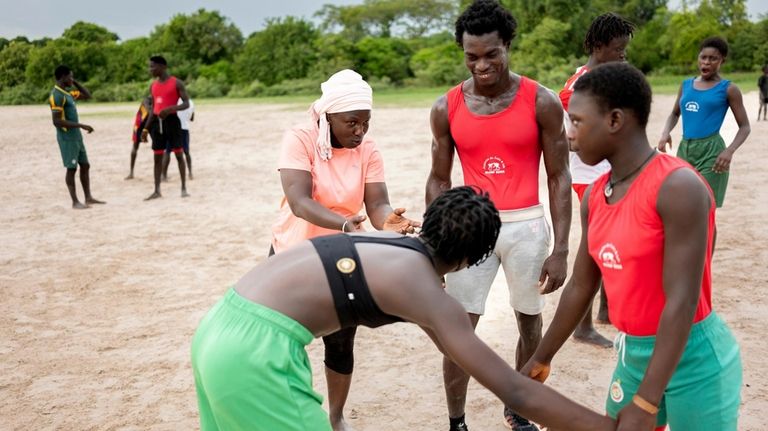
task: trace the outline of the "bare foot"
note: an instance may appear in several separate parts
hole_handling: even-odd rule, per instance
[[[76,202],[74,202],[72,206],[73,209],[86,209],[90,208],[86,205],[78,201]]]
[[[134,178],[134,176],[132,172],[131,174],[130,174],[123,179],[127,180],[130,180]]]
[[[336,421],[332,421],[331,423],[333,431],[354,431],[354,429],[348,424],[346,422],[343,417]]]
[[[594,345],[599,347],[610,348],[613,346],[613,342],[612,342],[600,334],[593,328],[586,331],[576,330],[573,336],[575,340],[581,342]]]
[[[190,197],[190,194],[185,190],[187,189],[182,189],[181,193],[181,197],[183,198]]]
[[[155,192],[143,200],[147,201],[155,199],[160,198],[162,197],[161,193],[156,191],[157,192]]]
[[[86,198],[86,204],[90,205],[95,204],[107,204],[105,203],[107,202],[98,200],[92,197],[90,198]]]

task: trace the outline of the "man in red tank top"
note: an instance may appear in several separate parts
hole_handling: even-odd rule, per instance
[[[466,184],[486,190],[500,212],[503,225],[493,254],[483,263],[446,277],[446,290],[463,305],[474,326],[482,315],[489,290],[499,266],[503,267],[520,334],[516,351],[516,368],[520,369],[534,352],[541,338],[543,295],[555,291],[565,280],[567,269],[568,237],[571,218],[570,175],[568,169],[568,150],[563,124],[563,112],[559,99],[549,90],[530,79],[509,71],[508,53],[517,25],[512,15],[495,0],[479,0],[469,6],[456,21],[456,40],[464,52],[465,63],[472,76],[436,101],[431,111],[432,147],[432,166],[426,186],[426,204],[430,203],[443,192],[451,188],[451,172],[454,150],[459,156]],[[451,430],[468,430],[464,420],[468,375],[446,356],[443,363],[444,379]],[[550,230],[539,197],[539,167],[543,155],[548,182],[550,210],[554,226],[554,250],[550,253]],[[508,428],[526,431],[537,430],[536,426],[505,407],[504,420]]]
[[[146,143],[148,133],[152,138],[152,147],[154,155],[154,192],[144,200],[150,200],[162,197],[160,187],[164,153],[167,148],[174,152],[178,163],[181,181],[181,197],[189,197],[186,187],[186,168],[183,153],[183,138],[180,120],[176,113],[189,107],[189,97],[182,81],[168,73],[166,59],[161,56],[152,56],[149,62],[149,70],[154,80],[150,87],[150,93],[153,100],[153,105],[142,134],[142,141]],[[182,103],[176,104],[180,98]]]
[[[564,290],[554,318],[538,349],[522,372],[543,382],[549,373],[552,358],[573,331],[598,290],[601,275],[607,296],[610,319],[620,332],[617,338],[618,361],[612,379],[606,405],[608,415],[618,420],[618,430],[663,430],[668,423],[671,431],[736,431],[742,378],[739,347],[729,329],[711,308],[711,260],[715,214],[715,199],[705,180],[685,161],[656,152],[650,145],[645,130],[650,112],[651,89],[641,72],[626,63],[609,63],[598,67],[584,75],[576,82],[569,108],[569,117],[573,124],[568,133],[571,146],[585,163],[593,165],[607,158],[613,169],[599,178],[587,190],[581,206],[582,236],[571,280]]]

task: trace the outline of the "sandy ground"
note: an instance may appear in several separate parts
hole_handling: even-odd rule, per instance
[[[0,430],[176,430],[197,428],[197,410],[189,357],[190,340],[199,319],[233,282],[266,256],[270,228],[281,194],[275,167],[281,133],[287,127],[304,119],[305,106],[272,106],[241,104],[200,105],[191,133],[195,179],[189,182],[190,199],[180,199],[177,168],[172,164],[170,182],[163,185],[164,199],[144,203],[142,199],[152,192],[151,151],[142,145],[136,166],[137,179],[126,181],[134,105],[80,105],[81,119],[97,130],[86,137],[94,195],[109,204],[83,211],[71,210],[54,130],[46,106],[0,107],[0,153],[5,187],[0,192],[0,408]],[[752,122],[752,135],[735,157],[726,206],[718,213],[720,233],[714,268],[714,301],[716,310],[728,321],[742,347],[745,368],[740,430],[768,430],[768,400],[763,389],[768,385],[768,343],[765,338],[768,231],[759,225],[766,216],[768,175],[765,168],[768,122]],[[441,375],[441,355],[414,325],[398,324],[374,330],[360,329],[356,349],[357,366],[346,415],[358,430],[447,429],[447,419]],[[428,106],[411,109],[376,109],[370,129],[383,154],[392,204],[409,208],[409,214],[417,218],[424,211],[423,192],[429,165]],[[591,408],[601,411],[616,353],[569,341],[555,360],[550,385]],[[498,279],[477,332],[497,351],[512,362],[517,333],[502,282]],[[501,430],[501,402],[475,382],[470,384],[466,417],[473,430]],[[654,143],[674,99],[662,95],[655,100],[648,134]],[[316,341],[309,347],[318,392],[326,392],[321,360],[323,344]],[[755,121],[757,94],[746,94],[750,120]],[[544,325],[551,319],[559,292],[549,296]],[[735,124],[729,115],[723,133],[727,141],[735,134]],[[575,250],[580,230],[575,216],[571,233],[571,250]],[[599,329],[610,337],[615,329],[603,326]]]

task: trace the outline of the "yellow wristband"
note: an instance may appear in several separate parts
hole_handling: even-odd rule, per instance
[[[632,397],[632,402],[638,407],[648,413],[654,415],[658,413],[658,407],[652,404],[640,396],[636,394]]]

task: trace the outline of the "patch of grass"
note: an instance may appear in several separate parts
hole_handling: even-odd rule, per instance
[[[695,76],[695,74],[689,75],[648,75],[648,80],[651,85],[654,94],[677,94],[683,80]],[[728,73],[721,73],[721,76],[732,81],[744,93],[753,91],[760,73],[752,72],[730,72]]]

